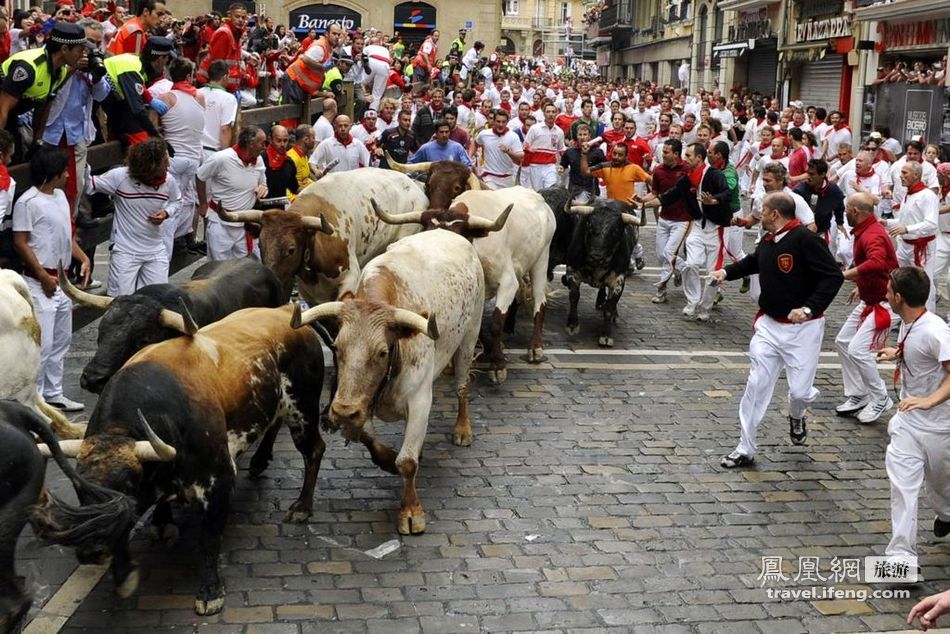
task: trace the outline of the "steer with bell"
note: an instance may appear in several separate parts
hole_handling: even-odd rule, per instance
[[[118,371],[104,388],[80,446],[71,448],[78,459],[78,473],[89,480],[137,499],[140,513],[157,503],[154,521],[160,529],[171,520],[168,502],[172,497],[198,505],[202,514],[200,550],[196,561],[200,582],[195,605],[197,614],[214,614],[222,609],[225,592],[218,568],[218,555],[230,506],[238,456],[258,438],[283,423],[290,429],[295,446],[304,459],[305,471],[300,495],[290,508],[284,521],[303,522],[311,515],[314,489],[325,446],[319,434],[319,400],[323,377],[323,355],[319,337],[312,328],[296,329],[290,326],[293,307],[251,308],[239,311],[199,330],[185,309],[181,314],[185,335],[142,349]],[[119,595],[126,598],[136,590],[139,576],[131,558],[127,540],[132,521],[121,527],[126,538],[110,544],[92,538],[75,543],[80,562],[97,561],[110,554],[113,578]],[[270,455],[268,446],[264,456],[254,455],[252,462],[261,471]]]
[[[480,326],[485,290],[481,264],[471,242],[449,230],[420,233],[400,240],[364,267],[356,292],[345,294],[341,301],[325,303],[301,313],[296,326],[324,319],[335,319],[339,327],[336,342],[339,386],[329,408],[329,424],[349,440],[362,442],[370,452],[373,462],[388,472],[403,476],[403,496],[397,524],[400,534],[417,534],[425,531],[425,515],[414,484],[432,402],[432,384],[451,360],[454,365],[459,410],[452,437],[454,445],[467,446],[473,441],[468,409],[469,375]],[[385,421],[406,420],[405,435],[399,454],[376,439],[372,423],[373,416]]]
[[[585,283],[598,289],[596,309],[603,312],[603,330],[597,342],[602,347],[613,347],[612,326],[617,320],[617,305],[622,295],[631,255],[639,237],[640,216],[627,212],[630,208],[620,201],[598,199],[593,200],[594,205],[571,205],[568,212],[576,218],[566,257],[567,270],[561,282],[569,288],[570,307],[567,323],[567,333],[573,335],[578,333],[578,305],[581,284]]]

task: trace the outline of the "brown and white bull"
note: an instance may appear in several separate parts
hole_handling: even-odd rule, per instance
[[[473,242],[484,271],[487,300],[494,297],[495,305],[486,344],[490,367],[489,376],[495,384],[504,382],[507,375],[503,337],[503,329],[510,313],[513,309],[521,281],[527,279],[531,290],[534,325],[534,332],[528,348],[528,362],[540,363],[543,356],[543,327],[546,298],[548,262],[551,242],[556,226],[554,214],[539,193],[519,186],[494,191],[469,190],[454,198],[450,210],[433,209],[429,211],[388,214],[380,204],[376,211],[384,221],[394,224],[419,223],[426,229],[441,228],[457,232],[467,232],[469,219],[479,218],[492,222],[509,210],[510,216],[502,229]]]
[[[432,399],[432,384],[449,362],[454,362],[458,412],[452,438],[454,444],[467,447],[472,441],[472,429],[468,411],[469,375],[479,331],[484,300],[484,284],[481,264],[471,242],[447,230],[417,234],[400,240],[365,266],[355,293],[346,293],[340,301],[326,303],[305,311],[295,322],[296,326],[324,319],[335,319],[340,327],[336,340],[339,386],[330,405],[329,424],[349,440],[362,442],[370,452],[373,462],[388,472],[403,476],[403,496],[397,524],[400,534],[416,534],[425,531],[425,516],[415,485],[419,457],[426,434]],[[406,420],[404,440],[398,453],[376,440],[371,422],[374,416],[384,421]]]
[[[41,364],[41,339],[40,326],[35,314],[32,299],[26,284],[20,275],[11,270],[0,270],[0,369],[0,399],[14,400],[28,407],[50,423],[53,430],[60,438],[78,438],[82,436],[82,427],[72,424],[57,410],[46,403],[38,391],[38,380]]]
[[[157,503],[153,523],[161,532],[172,521],[168,501],[173,498],[199,505],[202,517],[200,547],[195,564],[201,578],[195,604],[197,614],[213,614],[221,610],[226,593],[218,571],[218,556],[230,506],[238,456],[259,437],[273,434],[282,423],[288,427],[305,466],[300,494],[289,510],[284,521],[303,522],[311,515],[314,489],[325,446],[319,432],[319,401],[323,377],[323,351],[315,330],[291,328],[292,305],[279,308],[247,308],[234,313],[199,330],[185,310],[183,314],[184,336],[145,347],[129,360],[105,386],[82,441],[66,441],[60,444],[66,454],[78,457],[77,472],[91,482],[135,498],[140,513]],[[98,532],[93,525],[113,523],[112,518],[87,519],[82,534],[119,534],[119,539],[70,538],[59,543],[76,546],[80,562],[100,561],[111,554],[112,573],[118,593],[125,598],[137,589],[138,575],[129,553],[128,538],[135,517],[122,526],[104,526]],[[251,464],[269,459],[270,446],[264,441]],[[63,526],[63,534],[70,534],[69,518],[58,518],[55,510],[51,522]],[[81,490],[80,502],[87,503]]]
[[[341,173],[331,173],[305,188],[286,211],[254,211],[218,212],[227,221],[252,223],[260,226],[260,242],[263,262],[277,276],[284,288],[285,299],[289,299],[295,277],[301,295],[310,305],[336,299],[344,293],[355,289],[363,266],[397,240],[418,231],[416,227],[394,227],[380,222],[369,203],[372,198],[392,209],[424,210],[428,202],[420,186],[403,174],[389,170],[365,168]]]

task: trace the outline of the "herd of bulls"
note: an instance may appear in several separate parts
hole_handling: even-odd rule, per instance
[[[591,206],[572,208],[568,191],[554,188],[537,193],[521,187],[488,192],[466,168],[450,161],[399,166],[393,171],[368,168],[325,177],[304,190],[288,211],[220,211],[224,220],[243,222],[260,240],[263,263],[251,259],[204,264],[187,283],[148,286],[128,297],[108,298],[79,291],[61,274],[61,286],[74,301],[104,310],[95,356],[82,372],[82,388],[101,394],[84,433],[44,405],[36,393],[39,337],[28,294],[16,274],[0,276],[0,352],[16,370],[0,383],[0,419],[0,633],[16,626],[31,605],[12,566],[17,537],[28,521],[43,541],[74,547],[81,563],[110,561],[117,594],[127,597],[137,589],[138,575],[129,550],[129,534],[141,514],[154,505],[152,528],[161,535],[172,531],[171,500],[196,504],[202,516],[196,613],[213,614],[222,609],[225,591],[217,565],[240,453],[259,440],[249,466],[252,478],[266,470],[278,430],[285,424],[305,464],[302,486],[284,521],[303,522],[310,518],[317,476],[325,448],[319,425],[365,445],[376,465],[402,477],[403,493],[396,526],[402,535],[425,531],[425,514],[414,484],[432,402],[432,382],[450,367],[457,387],[458,413],[451,440],[461,447],[473,443],[468,406],[471,367],[480,335],[494,384],[506,380],[503,335],[512,331],[522,284],[528,288],[535,323],[527,359],[541,362],[546,291],[556,265],[568,265],[563,281],[570,289],[569,333],[577,333],[577,305],[582,282],[602,290],[597,303],[605,318],[599,345],[612,345],[611,331],[640,220],[618,203],[598,200]],[[70,505],[44,491],[45,456],[53,456],[75,487],[80,505]],[[404,440],[398,452],[378,441],[372,420],[405,421]],[[324,380],[323,342],[333,351],[336,367],[330,404],[322,417],[319,402]],[[295,285],[310,308],[288,303]],[[485,300],[495,305],[483,328]],[[6,312],[7,298],[20,309]]]

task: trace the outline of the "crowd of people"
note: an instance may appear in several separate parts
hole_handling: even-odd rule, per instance
[[[937,536],[950,535],[950,499],[945,495],[950,453],[950,330],[935,309],[950,300],[950,166],[938,148],[919,139],[896,140],[885,127],[859,140],[841,112],[744,92],[694,91],[648,81],[608,81],[554,60],[509,57],[462,32],[446,47],[435,30],[412,52],[399,36],[371,29],[346,33],[338,23],[301,40],[265,16],[249,27],[247,11],[237,3],[224,15],[178,20],[160,0],[142,0],[129,12],[119,5],[74,7],[66,0],[49,16],[37,9],[0,16],[0,230],[2,265],[23,270],[42,326],[42,394],[52,405],[71,412],[83,407],[63,394],[63,363],[71,338],[71,306],[58,284],[58,267],[72,261],[79,281],[91,287],[92,260],[75,238],[88,195],[110,196],[115,207],[107,293],[118,296],[168,279],[170,257],[180,248],[218,260],[248,256],[258,248],[242,223],[223,221],[217,210],[286,209],[301,191],[326,173],[443,160],[462,162],[490,189],[566,187],[578,205],[597,197],[618,201],[643,218],[653,210],[659,271],[653,303],[666,305],[682,286],[684,318],[707,323],[731,279],[761,307],[750,349],[752,369],[740,407],[741,435],[737,448],[720,462],[727,469],[755,463],[757,426],[763,421],[781,368],[788,374],[790,439],[795,445],[807,442],[806,411],[819,395],[814,382],[824,330],[823,313],[847,280],[855,307],[835,338],[845,389],[837,413],[871,424],[896,406],[876,365],[880,359],[896,361],[900,386],[885,463],[892,486],[893,535],[887,555],[915,557],[917,499],[923,480],[929,484]],[[267,129],[236,125],[240,106],[257,101],[256,87],[264,75],[282,104],[322,98],[322,111],[316,121],[281,122]],[[85,162],[88,146],[109,137],[123,141],[127,163],[94,177]],[[6,165],[28,159],[33,186],[18,197]],[[643,274],[643,245],[637,246],[627,275]],[[355,102],[343,113],[343,81],[353,82]],[[744,235],[757,227],[756,251],[744,253]],[[892,329],[901,324],[896,346],[886,346]]]

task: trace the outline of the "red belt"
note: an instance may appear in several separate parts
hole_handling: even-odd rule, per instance
[[[58,277],[58,270],[54,268],[45,268],[44,266],[43,270],[48,274],[54,277]],[[27,276],[38,281],[41,281],[29,270],[25,270],[23,274]]]
[[[384,62],[388,64],[392,64],[392,59],[378,55],[369,55],[369,58]]]
[[[874,350],[882,348],[886,342],[889,332],[891,324],[891,319],[889,311],[878,302],[870,303],[866,302],[865,306],[860,315],[858,325],[856,330],[860,328],[864,321],[868,316],[873,315],[875,322],[875,327],[870,349]]]
[[[927,263],[927,244],[935,239],[935,235],[914,239],[902,239],[905,243],[913,245],[914,251],[914,260],[915,266],[922,267]]]
[[[506,178],[511,176],[511,174],[500,174],[484,171],[483,173],[482,171],[482,176],[490,176],[500,178]]]

